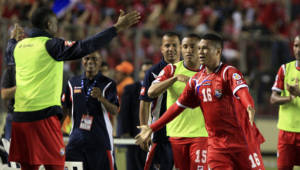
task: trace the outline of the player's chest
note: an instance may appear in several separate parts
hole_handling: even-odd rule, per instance
[[[222,77],[217,74],[204,74],[200,76],[196,83],[196,88],[195,90],[197,94],[197,97],[200,99],[201,103],[214,103],[222,100],[226,94],[227,90],[226,84],[225,81],[223,81]]]

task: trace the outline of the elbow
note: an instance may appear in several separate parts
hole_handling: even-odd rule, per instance
[[[271,102],[269,103],[273,105],[276,104],[276,102],[273,97],[274,96],[271,96],[269,101]]]
[[[158,96],[152,88],[149,88],[148,92],[148,96],[151,98],[156,98]]]
[[[1,98],[2,100],[6,100],[9,99],[8,95],[4,92],[1,90]]]

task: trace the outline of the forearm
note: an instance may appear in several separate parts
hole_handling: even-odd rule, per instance
[[[110,42],[117,34],[116,29],[115,27],[111,27],[107,29],[101,32],[100,32],[93,36],[81,41],[81,47],[85,52],[86,50],[87,54],[91,53],[99,49]]]
[[[280,92],[273,91],[270,98],[270,103],[272,104],[276,104],[281,105],[287,103],[291,101],[291,96],[282,96],[278,93]]]
[[[3,100],[15,98],[14,97],[16,89],[16,86],[13,87],[9,88],[2,88],[1,91],[1,97]]]
[[[166,90],[167,90],[167,88],[174,84],[177,80],[177,77],[174,76],[170,78],[161,82],[157,82],[152,84],[149,89],[148,92],[148,96],[152,98],[155,98],[161,94]]]
[[[243,88],[239,90],[236,93],[236,94],[240,99],[241,102],[244,107],[245,108],[247,109],[250,105],[253,109],[254,107],[254,103],[253,99],[250,94],[248,89],[247,88]]]
[[[118,106],[115,106],[117,105],[111,103],[106,99],[103,97],[98,97],[98,101],[102,103],[108,112],[114,115],[115,115],[117,114],[119,110],[118,111]]]
[[[50,40],[47,41],[46,46],[47,50],[51,57],[57,61],[63,61],[74,60],[79,59],[93,52],[94,52],[107,44],[117,35],[115,27],[111,27],[107,29],[90,37],[86,39],[74,42],[70,41],[65,41],[60,39],[54,38]]]
[[[183,108],[178,106],[177,103],[175,103],[170,107],[169,107],[167,111],[163,114],[163,116],[159,118],[156,122],[150,125],[150,127],[152,130],[153,131],[157,131],[167,124],[167,123],[171,121],[177,116],[185,109]]]
[[[140,101],[139,115],[140,125],[147,125],[148,123],[150,111],[150,108],[151,102],[148,102],[141,100]]]

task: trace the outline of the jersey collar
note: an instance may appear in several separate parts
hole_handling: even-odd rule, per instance
[[[34,37],[45,36],[51,38],[53,38],[53,36],[52,36],[47,32],[41,29],[37,28],[32,28],[29,32],[29,37]]]
[[[221,61],[220,64],[215,68],[214,73],[217,73],[221,68],[223,64]]]

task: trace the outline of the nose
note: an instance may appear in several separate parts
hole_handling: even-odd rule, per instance
[[[187,48],[187,52],[193,52],[193,48],[189,47]]]

